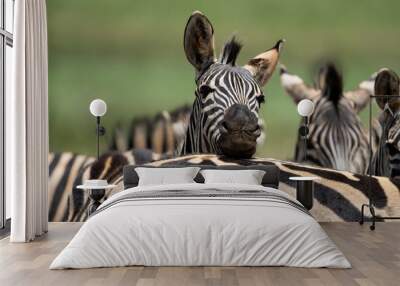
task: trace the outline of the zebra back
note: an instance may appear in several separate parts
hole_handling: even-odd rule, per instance
[[[372,177],[371,181],[369,176],[319,167],[307,166],[293,162],[264,158],[243,159],[237,160],[221,156],[210,154],[201,154],[197,155],[189,155],[163,160],[155,161],[148,164],[154,166],[175,166],[179,165],[183,166],[192,165],[254,165],[259,164],[268,165],[272,164],[280,168],[279,189],[294,197],[296,196],[296,183],[288,178],[294,176],[313,176],[321,178],[315,182],[314,199],[314,206],[311,212],[317,221],[358,221],[360,217],[360,206],[368,201],[368,189],[366,186],[371,182],[372,186],[372,197],[378,218],[388,216],[400,216],[400,181],[393,180],[385,177]],[[118,190],[123,190],[122,173],[120,178],[115,180],[119,185]]]
[[[370,183],[370,176],[325,168],[308,166],[292,162],[265,158],[244,159],[236,160],[222,156],[208,155],[192,155],[159,161],[154,162],[149,165],[157,165],[155,166],[196,164],[203,165],[238,165],[273,164],[280,169],[280,180],[279,189],[295,197],[296,189],[296,183],[288,179],[292,176],[313,176],[321,178],[315,183],[314,202],[314,206],[310,213],[319,221],[358,221],[360,217],[360,206],[368,200],[368,188],[365,187]],[[372,196],[378,217],[391,216],[400,216],[400,181],[396,181],[385,177],[373,177],[371,183],[372,183]]]
[[[71,191],[78,182],[82,182],[85,171],[94,161],[96,159],[93,157],[81,155],[77,155],[70,152],[65,152],[63,153],[51,153],[48,155],[49,171],[49,190],[48,194],[49,208],[49,221],[66,221],[68,218],[69,209],[68,208],[68,198]]]
[[[315,194],[314,207],[311,212],[318,221],[357,221],[360,215],[359,206],[368,200],[368,188],[364,187],[370,182],[368,176],[348,172],[316,167],[306,166],[291,162],[272,159],[261,158],[234,160],[226,157],[209,154],[199,155],[191,155],[167,159],[155,156],[149,151],[139,150],[135,153],[114,153],[102,156],[99,161],[87,166],[76,179],[75,184],[81,183],[84,179],[93,178],[107,179],[110,183],[117,184],[117,188],[105,194],[105,199],[112,194],[123,190],[122,169],[127,164],[143,164],[147,162],[152,166],[185,165],[238,165],[275,164],[280,170],[280,184],[278,188],[295,197],[295,183],[289,180],[289,176],[316,176],[322,178],[315,183]],[[378,216],[400,216],[400,182],[382,177],[372,177],[372,195]],[[58,204],[59,210],[63,215],[58,217],[60,221],[85,221],[87,217],[87,209],[90,201],[86,192],[73,188],[66,194],[67,200],[63,200],[64,205]]]
[[[191,108],[187,105],[183,105],[171,111],[163,111],[158,113],[152,117],[142,117],[133,119],[130,126],[127,131],[120,122],[113,130],[112,140],[109,145],[109,150],[124,152],[134,149],[149,149],[156,153],[160,154],[164,153],[172,155],[180,148],[183,143],[191,112]]]

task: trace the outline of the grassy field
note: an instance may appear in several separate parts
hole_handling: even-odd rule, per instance
[[[103,121],[110,132],[117,122],[129,123],[132,118],[156,112],[165,109],[170,110],[179,105],[193,102],[194,72],[192,67],[186,60],[182,45],[183,30],[187,19],[193,10],[200,10],[206,14],[214,25],[217,49],[235,33],[245,46],[237,62],[244,64],[249,58],[271,47],[279,38],[285,38],[287,42],[281,60],[289,69],[311,82],[316,63],[326,59],[335,59],[343,69],[346,90],[355,88],[357,84],[381,67],[390,67],[400,72],[400,32],[399,1],[368,1],[364,0],[348,1],[341,0],[333,1],[304,0],[300,1],[265,0],[245,1],[143,1],[121,0],[116,1],[98,0],[52,0],[48,2],[49,57],[50,147],[52,151],[70,151],[86,154],[95,154],[94,118],[88,113],[88,105],[93,98],[102,98],[107,102],[109,109]],[[264,90],[268,98],[261,111],[267,125],[267,142],[257,153],[263,156],[286,159],[292,158],[299,119],[295,105],[283,92],[276,73]],[[361,118],[366,119],[365,111]]]

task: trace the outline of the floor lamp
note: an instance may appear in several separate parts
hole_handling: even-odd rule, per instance
[[[372,161],[373,154],[372,147],[372,100],[379,98],[383,98],[387,99],[394,98],[398,98],[398,95],[370,95],[369,106],[369,161],[368,178],[369,176],[368,183],[368,197],[369,201],[368,204],[362,204],[361,209],[361,217],[359,223],[362,225],[364,222],[364,209],[369,208],[372,217],[371,219],[372,223],[370,226],[370,230],[375,230],[375,223],[377,219],[375,212],[374,204],[372,196],[372,182],[373,178]],[[400,219],[400,217],[379,217],[379,220],[390,219]]]

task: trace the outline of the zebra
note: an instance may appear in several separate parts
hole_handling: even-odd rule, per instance
[[[258,112],[265,97],[261,89],[268,81],[276,67],[283,44],[283,40],[279,40],[272,48],[254,57],[243,67],[236,66],[235,62],[241,48],[241,45],[234,37],[224,45],[222,54],[219,60],[214,59],[214,47],[213,28],[207,17],[200,12],[194,12],[190,17],[187,23],[184,34],[184,48],[187,59],[195,67],[197,87],[195,91],[195,97],[184,142],[180,154],[199,153],[214,153],[237,158],[250,158],[256,151],[257,140],[260,136],[262,127],[259,123]],[[113,181],[117,173],[121,176],[123,166],[134,162],[125,158],[125,153],[117,152],[107,152],[83,171],[88,177]],[[68,199],[68,207],[64,208],[66,214],[61,218],[71,221],[86,220],[86,213],[84,209],[88,206],[89,200],[84,192],[74,188]],[[149,153],[149,162],[154,161],[155,157],[159,159],[163,158],[163,154],[157,154],[147,149]],[[129,153],[137,151],[133,148]],[[83,178],[80,174],[77,178]],[[105,194],[105,200],[109,194]]]
[[[283,65],[280,71],[281,83],[287,94],[290,95],[296,104],[301,100],[307,98],[313,101],[315,105],[315,109],[309,120],[309,127],[310,131],[309,138],[307,142],[307,152],[305,153],[304,143],[299,134],[296,145],[295,152],[295,161],[313,164],[313,165],[364,174],[367,170],[368,166],[368,136],[357,114],[366,106],[369,101],[369,96],[372,92],[374,81],[377,74],[373,74],[369,80],[362,82],[356,90],[347,92],[343,92],[342,76],[334,64],[328,63],[320,69],[317,82],[315,87],[308,87],[299,76],[290,74]],[[373,137],[379,137],[379,131]]]
[[[107,152],[101,156],[98,162],[95,157],[83,155],[75,154],[71,152],[53,153],[49,153],[48,157],[49,173],[49,187],[48,191],[49,211],[49,221],[82,221],[86,219],[87,215],[85,211],[89,204],[89,200],[85,192],[75,187],[81,184],[86,180],[93,178],[102,178],[108,180],[109,182],[113,181],[121,175],[123,166],[130,164],[142,164],[168,158],[168,156],[155,153],[147,149],[134,149],[124,152]],[[108,192],[104,194],[104,200],[112,193]],[[104,192],[103,189],[98,192]]]
[[[341,171],[306,165],[285,161],[261,158],[245,159],[235,159],[213,154],[188,155],[171,158],[156,158],[150,159],[143,156],[146,152],[140,151],[133,157],[124,155],[124,153],[116,152],[111,156],[102,156],[95,169],[89,164],[84,164],[84,170],[79,175],[75,184],[79,181],[90,178],[108,178],[109,182],[119,186],[104,195],[104,199],[117,192],[122,191],[122,169],[126,164],[141,165],[149,161],[149,165],[157,166],[180,165],[184,166],[196,164],[203,165],[234,165],[275,164],[280,170],[280,178],[279,189],[284,191],[293,196],[296,188],[288,178],[292,176],[316,176],[321,178],[315,185],[315,191],[314,208],[310,211],[318,221],[358,221],[360,214],[359,206],[367,200],[368,190],[364,187],[370,182],[368,176]],[[399,182],[385,177],[373,177],[373,196],[378,216],[400,215],[395,211],[400,209]],[[87,192],[75,188],[74,191],[63,194],[64,198],[58,202],[56,212],[50,221],[85,221],[87,217],[87,209],[90,202]],[[62,161],[66,164],[74,165],[75,161],[96,160],[90,157],[68,153],[63,153],[61,158],[54,159]],[[56,203],[55,199],[49,201],[52,206]],[[131,157],[129,162],[124,160]]]
[[[119,123],[113,130],[113,134],[112,139],[109,145],[109,151],[118,151],[123,152],[134,149],[149,149],[158,154],[168,154],[172,155],[176,153],[176,151],[181,149],[188,125],[191,112],[191,107],[186,104],[181,106],[180,106],[171,111],[161,111],[151,118],[150,116],[133,119],[127,133]]]
[[[316,176],[320,178],[315,184],[314,197],[314,206],[311,212],[317,221],[358,221],[361,214],[359,206],[367,201],[368,190],[365,186],[372,181],[372,194],[375,204],[377,216],[385,217],[391,215],[399,215],[400,197],[399,189],[400,182],[384,177],[374,176],[370,182],[369,176],[313,166],[308,166],[288,161],[261,158],[243,159],[237,159],[211,154],[195,154],[166,159],[156,160],[147,165],[160,166],[217,165],[275,165],[280,169],[280,178],[279,189],[293,196],[295,192],[295,186],[289,177],[294,176]],[[89,204],[89,199],[86,192],[74,192],[68,194],[61,212],[65,217],[60,217],[57,221],[85,221],[87,217],[87,208]],[[110,182],[119,186],[106,196],[123,190],[122,173],[115,162],[111,164],[110,160],[122,160],[122,152],[110,157],[102,157],[100,167],[95,172],[87,168],[83,174],[84,178],[90,178],[90,172],[114,173]],[[132,161],[128,164],[143,164],[140,161],[136,162]]]
[[[195,80],[196,84],[195,97],[185,140],[180,155],[199,153],[213,153],[238,158],[249,158],[253,156],[256,150],[257,140],[261,133],[261,129],[258,123],[258,113],[265,97],[261,89],[268,81],[276,67],[284,40],[279,40],[274,47],[249,60],[245,66],[241,67],[236,65],[236,60],[242,46],[234,37],[223,46],[221,57],[217,61],[214,56],[214,29],[208,18],[200,12],[196,11],[190,17],[186,25],[184,36],[184,48],[187,59],[195,68]]]
[[[82,155],[74,154],[70,152],[64,152],[62,153],[49,153],[48,157],[49,173],[48,199],[49,205],[49,221],[63,221],[67,220],[68,212],[67,205],[68,207],[68,200],[70,192],[67,190],[72,190],[75,185],[77,177],[82,177],[84,173],[86,178],[85,170],[95,161],[94,157]]]
[[[385,68],[380,70],[376,78],[374,90],[374,95],[392,95],[398,96],[398,98],[388,97],[376,98],[377,104],[381,110],[379,121],[382,129],[382,133],[377,150],[374,154],[372,160],[370,167],[373,175],[390,177],[391,178],[400,178],[400,91],[400,80],[398,75],[390,69]]]
[[[274,165],[280,169],[279,189],[294,197],[296,190],[296,184],[288,178],[293,176],[312,177],[320,178],[314,183],[314,206],[310,212],[317,221],[358,221],[361,215],[360,206],[368,200],[368,196],[372,196],[374,203],[377,217],[400,216],[400,181],[392,180],[390,178],[375,176],[371,178],[368,175],[351,173],[347,171],[342,171],[324,168],[316,166],[310,166],[289,161],[262,158],[238,159],[212,154],[194,154],[152,162],[148,165],[155,166],[178,166],[201,165],[242,165],[246,166],[253,165]],[[372,190],[371,195],[366,187],[370,182],[372,186]],[[122,182],[122,178],[120,178],[120,188],[123,189]]]

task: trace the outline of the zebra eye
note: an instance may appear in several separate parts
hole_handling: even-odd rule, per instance
[[[265,96],[261,94],[262,95],[256,96],[256,99],[259,104],[260,105],[265,102]]]
[[[202,96],[206,96],[210,93],[214,91],[212,88],[206,85],[201,85],[203,86],[200,86],[198,90],[199,90],[199,94]]]

